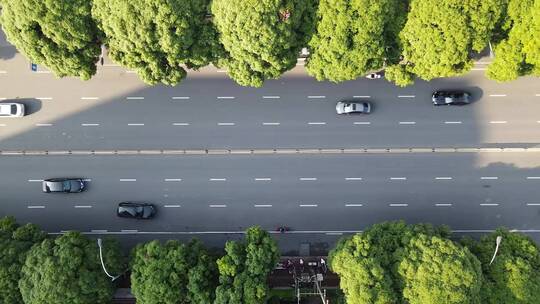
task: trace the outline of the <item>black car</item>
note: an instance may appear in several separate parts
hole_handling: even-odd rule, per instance
[[[119,217],[139,219],[149,219],[153,217],[156,213],[156,209],[153,204],[145,203],[127,202],[119,203],[117,210],[117,216]]]
[[[470,104],[472,100],[470,93],[463,91],[435,91],[432,96],[432,101],[435,106],[441,105],[463,105]]]
[[[58,192],[65,193],[77,193],[81,192],[85,190],[85,183],[83,179],[79,178],[54,178],[50,179],[47,179],[42,182],[42,188],[43,192],[48,193]]]

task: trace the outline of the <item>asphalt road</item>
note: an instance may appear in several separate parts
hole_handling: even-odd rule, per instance
[[[519,153],[455,154],[434,154],[373,155],[257,156],[198,156],[126,157],[106,156],[84,157],[0,157],[1,171],[10,173],[0,175],[0,182],[3,201],[0,215],[14,214],[21,220],[37,223],[49,231],[57,231],[74,229],[83,231],[102,230],[113,231],[132,230],[160,232],[171,231],[238,231],[256,223],[270,230],[280,225],[287,225],[296,230],[311,231],[339,231],[360,230],[371,224],[385,220],[402,219],[412,222],[424,221],[450,225],[453,229],[475,230],[492,229],[502,225],[515,229],[540,229],[540,155]],[[59,176],[83,177],[90,180],[88,191],[80,194],[42,194],[39,179]],[[115,218],[116,203],[127,200],[146,201],[157,204],[160,212],[155,220],[139,221]]]
[[[500,226],[529,231],[537,236],[540,229],[540,154],[535,153],[419,153],[415,154],[369,155],[186,156],[114,156],[0,157],[0,190],[2,194],[0,215],[14,215],[22,222],[35,222],[51,233],[74,229],[89,232],[137,233],[236,232],[256,223],[270,230],[285,224],[306,237],[296,238],[295,245],[309,238],[310,233],[333,235],[363,229],[373,223],[394,219],[450,225],[453,229],[469,233],[490,230]],[[56,79],[46,71],[30,72],[27,62],[8,45],[0,49],[0,98],[17,98],[27,106],[30,115],[22,119],[1,119],[0,124],[0,150],[48,150],[258,148],[457,147],[531,147],[540,145],[540,81],[527,77],[510,83],[498,84],[484,78],[482,63],[466,76],[418,83],[408,88],[398,88],[382,80],[361,79],[340,84],[320,82],[306,76],[301,65],[278,80],[269,81],[260,89],[239,87],[221,71],[211,67],[191,73],[185,82],[176,87],[146,86],[134,74],[108,62],[91,81],[83,82],[73,78]],[[71,195],[53,195],[40,193],[40,179],[56,176],[80,176],[90,180],[88,192]],[[143,222],[118,219],[115,215],[116,203],[127,200],[148,201],[159,205],[159,214],[155,220]],[[465,88],[473,94],[476,103],[465,107],[433,107],[430,102],[431,91],[444,88]],[[335,114],[335,101],[354,96],[371,101],[374,105],[373,114],[366,116],[339,116]],[[215,235],[208,237],[223,242],[223,237]]]
[[[239,87],[222,72],[211,67],[191,74],[180,86],[172,87],[143,85],[136,75],[115,66],[100,66],[98,75],[88,82],[70,78],[56,79],[51,74],[31,72],[23,59],[18,55],[0,64],[0,98],[12,99],[18,97],[28,106],[30,115],[22,119],[3,119],[0,123],[0,149],[151,149],[198,148],[272,148],[405,147],[523,145],[540,143],[540,83],[537,78],[525,78],[506,84],[500,84],[484,79],[482,65],[465,77],[435,80],[428,83],[420,80],[412,87],[398,88],[384,80],[359,79],[340,84],[320,82],[308,77],[301,66],[278,80],[268,81],[262,89]],[[475,104],[464,107],[433,107],[430,101],[431,91],[444,88],[465,88],[473,94]],[[354,96],[371,101],[374,105],[373,113],[369,115],[338,116],[334,111],[337,100]]]

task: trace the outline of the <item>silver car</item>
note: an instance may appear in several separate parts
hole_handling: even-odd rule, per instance
[[[344,101],[339,101],[336,106],[336,110],[337,114],[353,114],[357,113],[362,114],[369,114],[371,111],[371,105],[370,103],[366,101],[356,100],[342,100]]]
[[[0,103],[0,117],[23,117],[25,114],[25,107],[23,104],[17,103]]]

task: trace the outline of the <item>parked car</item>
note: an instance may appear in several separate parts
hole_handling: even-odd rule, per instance
[[[154,205],[147,203],[127,202],[119,203],[117,210],[117,216],[125,218],[144,219],[149,219],[153,217],[156,213],[156,209]]]
[[[0,117],[23,117],[25,114],[25,108],[24,104],[18,103],[0,103]]]
[[[435,106],[442,105],[463,105],[470,104],[472,101],[471,94],[467,92],[463,91],[435,91],[432,96],[432,101]]]
[[[43,192],[48,193],[58,192],[67,193],[78,193],[84,191],[86,186],[84,180],[79,178],[53,178],[51,179],[47,179],[42,182],[42,188]]]
[[[342,100],[344,101],[339,101],[336,106],[336,110],[337,114],[356,114],[354,113],[363,114],[369,114],[371,111],[371,105],[370,103],[366,101],[356,100]]]

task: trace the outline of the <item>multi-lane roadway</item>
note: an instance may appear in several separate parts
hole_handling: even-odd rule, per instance
[[[496,153],[429,153],[326,155],[312,154],[255,155],[53,156],[0,156],[1,215],[11,214],[23,221],[36,222],[51,233],[72,229],[98,233],[113,232],[128,233],[145,232],[166,233],[239,231],[252,224],[259,224],[268,229],[281,225],[291,226],[296,232],[336,233],[360,230],[375,222],[392,219],[450,224],[453,229],[471,232],[489,230],[502,225],[538,234],[540,227],[540,152],[500,152]],[[8,99],[19,97],[31,113],[23,119],[5,119],[0,122],[0,151],[24,150],[41,151],[49,150],[198,149],[354,148],[507,147],[537,147],[540,143],[540,84],[537,78],[525,78],[506,84],[498,84],[485,79],[481,65],[465,77],[421,82],[406,88],[398,88],[382,80],[361,79],[340,84],[318,82],[306,76],[302,65],[279,80],[268,81],[261,89],[244,88],[234,84],[222,71],[212,68],[192,73],[184,83],[176,87],[144,86],[134,74],[108,62],[90,82],[73,79],[56,79],[45,71],[32,73],[23,58],[16,54],[0,62],[0,97]],[[159,214],[155,220],[143,222],[116,219],[114,211],[117,203],[126,200],[151,201],[159,206]],[[40,193],[40,180],[57,176],[80,176],[88,179],[89,189],[83,194],[53,195]],[[431,91],[442,88],[464,88],[472,93],[476,103],[465,107],[433,107],[430,102]],[[354,96],[368,100],[375,104],[372,115],[343,117],[334,114],[337,99]]]

